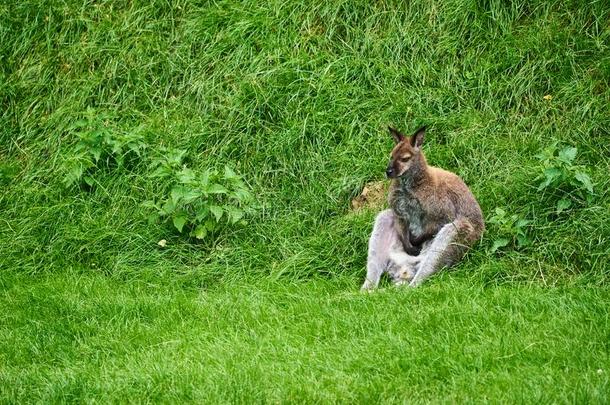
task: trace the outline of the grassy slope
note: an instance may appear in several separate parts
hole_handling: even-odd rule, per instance
[[[608,260],[610,256],[610,204],[607,196],[610,56],[607,6],[603,3],[533,2],[504,5],[458,0],[405,5],[376,2],[265,3],[119,2],[22,2],[0,5],[0,150],[3,192],[0,196],[0,287],[0,392],[8,399],[85,399],[97,396],[117,400],[142,396],[152,399],[373,399],[488,399],[602,400],[608,399]],[[367,180],[381,178],[390,142],[382,128],[390,122],[408,131],[425,122],[430,128],[425,149],[430,163],[458,172],[471,186],[487,214],[499,205],[534,220],[532,248],[491,257],[479,246],[456,271],[434,279],[418,291],[391,291],[371,296],[354,294],[363,277],[367,238],[374,213],[347,214],[348,201]],[[264,208],[248,227],[224,233],[216,240],[193,244],[162,226],[148,226],[139,203],[153,195],[156,185],[146,177],[146,163],[97,171],[94,190],[65,190],[61,185],[61,159],[74,141],[65,130],[88,106],[113,116],[110,125],[125,131],[140,126],[153,150],[162,145],[189,149],[190,166],[201,168],[231,163],[251,184]],[[551,215],[552,201],[535,191],[536,152],[556,139],[579,147],[579,163],[587,165],[596,185],[597,199],[558,218]],[[168,238],[168,249],[158,250],[156,240]],[[498,232],[490,226],[485,245]]]

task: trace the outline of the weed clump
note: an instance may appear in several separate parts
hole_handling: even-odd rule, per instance
[[[151,172],[148,177],[168,182],[165,189],[169,191],[153,200],[145,201],[142,206],[154,210],[149,216],[149,222],[154,223],[158,221],[171,221],[176,230],[181,233],[185,232],[198,239],[202,239],[222,228],[223,223],[233,225],[238,223],[245,225],[244,216],[252,213],[255,209],[255,200],[241,177],[234,172],[229,166],[225,166],[222,173],[215,169],[206,169],[201,171],[193,170],[182,163],[186,150],[164,149],[153,161],[150,166]]]

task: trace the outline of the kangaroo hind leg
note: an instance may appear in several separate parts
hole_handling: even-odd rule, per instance
[[[448,267],[460,260],[468,248],[466,241],[470,239],[469,237],[473,232],[473,228],[469,221],[465,219],[456,219],[456,220],[443,226],[433,239],[427,248],[418,270],[414,277],[408,285],[412,287],[417,287],[425,280],[437,272],[444,267]]]
[[[381,276],[388,268],[391,252],[398,239],[394,226],[395,217],[392,211],[388,209],[383,211],[377,215],[369,242],[367,264],[367,272],[366,279],[361,290],[369,290],[377,287]]]

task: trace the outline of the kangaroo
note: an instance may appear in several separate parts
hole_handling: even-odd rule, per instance
[[[425,127],[421,128],[409,137],[389,126],[389,130],[396,143],[392,151],[386,173],[387,177],[392,179],[388,199],[391,208],[382,212],[377,216],[369,244],[369,256],[367,262],[367,277],[362,289],[369,289],[377,287],[382,272],[389,272],[397,285],[409,282],[410,287],[416,287],[443,267],[448,267],[459,261],[469,247],[479,240],[485,228],[482,212],[475,198],[463,181],[455,174],[436,167],[429,166],[421,149],[424,139]]]

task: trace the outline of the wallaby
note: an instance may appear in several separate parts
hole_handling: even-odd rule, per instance
[[[367,277],[362,289],[369,289],[377,287],[382,272],[388,272],[398,285],[410,279],[409,286],[415,287],[442,268],[450,266],[459,261],[468,248],[479,240],[484,230],[484,222],[482,212],[475,198],[463,181],[453,173],[428,165],[421,149],[425,133],[425,127],[420,128],[410,137],[389,126],[389,130],[396,143],[391,153],[390,161],[386,170],[387,177],[392,179],[388,199],[391,209],[383,211],[377,216],[369,244],[369,256],[367,262]]]

